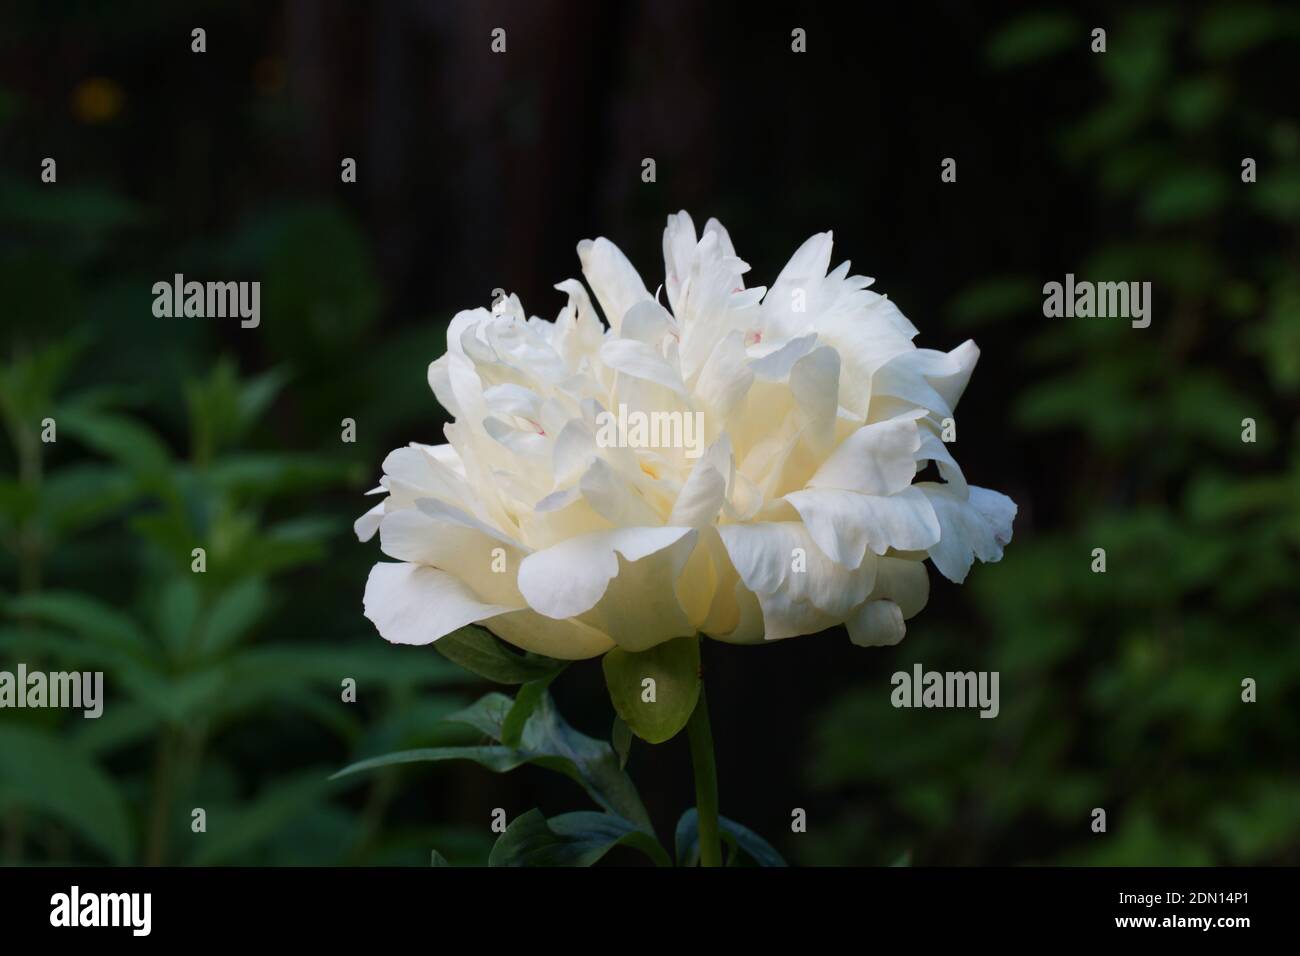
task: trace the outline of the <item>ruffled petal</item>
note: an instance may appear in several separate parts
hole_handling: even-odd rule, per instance
[[[1004,546],[1011,540],[1013,521],[1018,508],[1011,499],[1000,493],[970,485],[968,498],[962,498],[947,486],[927,482],[916,485],[929,499],[939,520],[941,531],[940,541],[928,551],[937,569],[953,582],[960,583],[964,580],[975,558],[985,562],[995,562],[1001,559]]]
[[[603,632],[625,649],[639,651],[694,631],[677,597],[676,584],[699,533],[691,528],[662,527],[652,528],[638,527],[598,532],[571,538],[524,558],[518,575],[519,588],[531,608],[548,617],[559,619],[576,617]]]
[[[417,645],[428,644],[466,625],[486,620],[513,609],[480,601],[468,587],[450,573],[425,566],[408,563],[378,563],[372,569],[367,582],[363,601],[364,615],[375,624],[381,636],[392,643]]]
[[[784,496],[798,511],[817,546],[838,564],[848,568],[859,567],[868,548],[878,556],[890,549],[902,551],[924,551],[939,542],[940,528],[934,509],[925,494],[915,487],[908,487],[894,495],[876,496],[834,489],[807,489]]]

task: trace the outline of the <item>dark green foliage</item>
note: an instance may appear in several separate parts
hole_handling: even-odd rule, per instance
[[[365,564],[331,570],[373,467],[340,441],[336,418],[303,450],[278,443],[275,422],[296,405],[320,405],[321,386],[285,393],[292,376],[285,365],[245,378],[216,342],[180,344],[178,324],[137,325],[150,311],[147,297],[122,294],[99,266],[123,261],[112,241],[149,218],[138,207],[97,187],[37,188],[5,176],[0,218],[16,241],[0,244],[8,314],[0,379],[0,411],[7,440],[0,455],[0,669],[103,670],[105,706],[98,720],[67,710],[5,710],[0,734],[0,862],[223,863],[422,863],[434,841],[455,861],[480,860],[487,853],[487,838],[452,828],[385,831],[384,818],[395,798],[389,777],[333,783],[331,771],[357,753],[428,739],[428,727],[461,704],[463,672],[427,650],[394,648],[379,640],[359,612]],[[225,244],[232,267],[281,276],[274,308],[312,322],[324,361],[353,346],[373,313],[376,297],[360,233],[337,211],[271,213]],[[327,309],[301,265],[332,249]],[[344,679],[357,682],[357,704],[342,700]],[[192,571],[195,547],[204,549],[204,573]],[[192,829],[197,808],[206,814],[206,833]],[[132,286],[147,291],[151,278],[134,274]],[[334,600],[320,604],[321,588],[332,589]]]
[[[1028,373],[1019,388],[1005,448],[1071,436],[1069,460],[1050,463],[1054,500],[1024,501],[1015,539],[999,566],[976,569],[964,588],[972,606],[963,625],[921,618],[896,655],[898,667],[1000,670],[1002,711],[996,720],[975,720],[968,711],[895,711],[879,685],[843,696],[823,712],[809,780],[854,802],[829,832],[811,828],[801,859],[885,863],[911,848],[918,863],[1271,864],[1300,861],[1300,644],[1300,364],[1300,274],[1297,258],[1300,145],[1292,103],[1251,86],[1252,55],[1271,43],[1274,56],[1300,53],[1294,8],[1224,4],[1189,20],[1172,8],[1131,12],[1109,23],[1109,53],[1087,59],[1082,27],[1074,35],[1071,62],[1098,71],[1103,85],[1091,112],[1061,126],[1060,164],[1088,170],[1111,236],[1074,268],[1081,278],[1152,281],[1157,302],[1151,328],[1133,329],[1123,320],[1042,319],[1037,289],[1022,276],[994,277],[956,298],[953,318],[990,329],[1003,319],[1024,330]],[[1007,24],[991,45],[992,59],[1007,66],[1058,51],[1063,20],[1030,17]],[[1094,806],[1108,809],[1108,833],[1094,835],[1088,826]],[[1248,155],[1259,163],[1259,182],[1242,183],[1241,160]],[[1093,548],[1106,549],[1107,573],[1091,573]],[[1242,702],[1242,680],[1258,682],[1258,703]],[[1257,442],[1242,442],[1244,418],[1257,422]],[[1034,524],[1035,510],[1060,518]]]

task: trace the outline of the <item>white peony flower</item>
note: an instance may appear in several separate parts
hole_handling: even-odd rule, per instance
[[[945,577],[962,582],[975,558],[997,562],[1011,537],[1016,505],[999,492],[970,486],[940,435],[972,373],[979,351],[970,340],[948,353],[915,348],[916,329],[888,298],[868,290],[874,280],[850,274],[847,261],[830,272],[831,233],[817,234],[798,249],[770,289],[743,287],[748,265],[737,257],[726,229],[711,219],[699,237],[688,214],[670,216],[663,237],[666,281],[654,296],[617,246],[603,238],[578,244],[582,270],[609,327],[603,326],[582,283],[572,279],[557,286],[569,299],[554,323],[526,316],[516,297],[454,316],[447,332],[447,352],[428,368],[431,390],[456,421],[445,428],[446,444],[398,448],[383,462],[382,501],[355,523],[363,542],[379,532],[382,551],[397,562],[375,564],[365,589],[364,611],[388,641],[423,645],[476,621],[518,647],[564,660],[597,656],[616,646],[635,652],[696,632],[741,645],[809,634],[843,623],[856,645],[895,645],[928,598],[927,556]],[[914,480],[933,461],[942,481]]]

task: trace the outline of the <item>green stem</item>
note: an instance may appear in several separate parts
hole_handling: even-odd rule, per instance
[[[161,866],[165,862],[172,788],[172,773],[175,754],[175,733],[169,726],[164,728],[156,746],[156,755],[149,822],[149,829],[145,855],[145,864],[149,866]]]
[[[701,866],[722,866],[722,860],[719,825],[719,808],[717,778],[713,742],[704,687],[701,686],[699,698],[687,725],[695,782]]]

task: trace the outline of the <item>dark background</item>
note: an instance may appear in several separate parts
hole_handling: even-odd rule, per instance
[[[724,814],[762,832],[796,863],[1300,863],[1300,615],[1300,458],[1296,453],[1300,347],[1300,135],[1295,106],[1300,21],[1294,4],[1098,4],[1089,11],[985,4],[301,3],[8,4],[0,24],[0,268],[5,334],[4,612],[0,664],[103,667],[110,698],[101,722],[53,712],[0,713],[0,808],[5,862],[424,863],[435,845],[455,863],[485,859],[490,810],[563,812],[584,801],[576,787],[530,767],[500,778],[472,765],[442,764],[328,784],[327,774],[358,757],[454,739],[436,720],[483,690],[430,650],[388,647],[360,614],[365,574],[379,553],[349,533],[390,447],[440,440],[444,417],[424,382],[455,311],[489,303],[494,287],[518,293],[529,312],[552,319],[565,300],[551,285],[579,273],[575,243],[602,234],[621,246],[652,288],[662,279],[661,228],[671,211],[722,219],[757,284],[769,284],[801,241],[820,230],[922,330],[917,345],[947,350],[974,336],[983,355],[962,403],[957,453],[970,481],[1008,493],[1021,507],[1007,558],[955,586],[933,572],[930,604],[897,648],[861,651],[841,631],[755,648],[705,646]],[[891,709],[889,675],[918,661],[931,668],[1000,671],[1002,715]],[[153,317],[151,285],[178,271],[193,279],[261,279],[262,325]],[[1116,320],[1043,318],[1041,286],[1065,277],[1153,282],[1152,327]],[[634,749],[630,768],[662,833],[692,800],[686,742]],[[552,690],[571,723],[605,737],[611,716],[595,662],[570,668]],[[358,678],[359,703],[339,703],[341,677]],[[189,573],[196,541],[208,548],[209,573]],[[59,422],[56,445],[37,440],[45,415]],[[208,810],[208,833],[190,833],[190,809]],[[44,156],[58,160],[57,184],[39,182]],[[341,418],[356,419],[357,443],[338,442]],[[339,182],[342,158],[356,158],[358,183]],[[808,833],[789,832],[794,807],[808,810]],[[942,158],[957,159],[957,183],[940,182]],[[1093,807],[1107,809],[1107,833],[1090,831]],[[1244,677],[1258,681],[1258,703],[1240,701]],[[208,52],[190,52],[190,29],[202,26]],[[1094,26],[1107,29],[1107,52],[1089,50]],[[507,30],[507,53],[490,52],[493,28]],[[791,52],[792,28],[807,30],[807,53]],[[1257,420],[1258,442],[1241,442],[1243,417]],[[1258,183],[1240,181],[1246,156],[1258,161]],[[1090,572],[1095,547],[1107,549],[1107,573]],[[641,181],[644,157],[656,159],[657,182]]]

